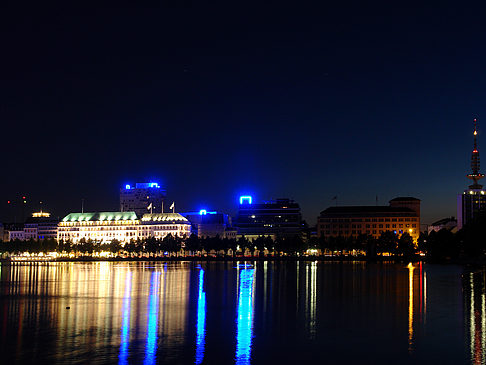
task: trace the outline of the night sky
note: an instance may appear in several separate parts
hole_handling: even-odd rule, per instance
[[[467,188],[472,142],[472,118],[478,117],[480,130],[486,130],[486,41],[485,8],[468,7],[460,2],[442,3],[437,7],[405,2],[374,5],[347,3],[317,7],[285,2],[259,3],[228,1],[230,5],[175,2],[137,7],[121,3],[109,8],[30,7],[23,2],[19,8],[3,5],[0,12],[1,62],[0,106],[2,171],[0,219],[12,222],[13,213],[6,200],[19,202],[22,195],[28,196],[27,211],[37,210],[40,202],[57,217],[81,209],[82,197],[87,211],[118,210],[119,188],[126,183],[157,181],[167,189],[169,201],[175,200],[177,212],[206,208],[235,214],[239,194],[252,194],[256,201],[289,196],[300,203],[305,219],[313,225],[319,212],[336,202],[330,200],[337,195],[339,205],[376,204],[377,194],[380,205],[397,196],[413,196],[422,199],[422,219],[425,223],[456,214],[456,194]],[[479,151],[486,157],[486,143],[479,132]]]

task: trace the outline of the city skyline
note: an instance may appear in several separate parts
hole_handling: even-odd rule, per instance
[[[0,112],[6,137],[2,145],[5,174],[0,195],[2,221],[12,220],[5,202],[26,196],[34,211],[40,202],[57,217],[80,209],[83,198],[86,211],[118,210],[117,188],[131,182],[157,180],[167,191],[169,201],[176,201],[181,210],[211,209],[235,214],[238,196],[249,193],[259,200],[289,197],[300,203],[304,218],[312,225],[321,211],[334,204],[333,197],[338,196],[338,205],[364,205],[385,204],[395,196],[413,196],[422,200],[422,219],[427,223],[456,214],[456,194],[464,189],[469,171],[471,119],[478,117],[480,150],[485,88],[482,78],[484,27],[477,8],[463,8],[460,12],[452,5],[414,7],[358,6],[351,8],[333,4],[321,9],[296,9],[284,2],[278,6],[261,5],[256,13],[250,5],[239,9],[205,6],[171,6],[101,8],[94,12],[68,12],[60,17],[44,8],[9,8],[1,15],[5,35]]]

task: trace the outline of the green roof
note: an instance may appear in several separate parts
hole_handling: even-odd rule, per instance
[[[62,221],[64,222],[99,221],[107,221],[130,220],[137,220],[138,218],[135,212],[92,212],[90,213],[71,213],[64,217]]]
[[[185,217],[178,213],[155,213],[153,214],[144,214],[142,218],[143,223],[144,222],[168,222],[177,223],[175,222],[189,223],[189,222]]]

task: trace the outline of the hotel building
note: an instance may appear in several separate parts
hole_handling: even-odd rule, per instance
[[[416,243],[420,233],[420,200],[412,197],[398,197],[390,201],[388,206],[352,206],[330,207],[323,211],[318,218],[318,237],[339,237],[337,236],[357,238],[361,234],[370,235],[378,239],[382,233],[386,231],[391,231],[399,235],[405,233],[409,233]]]
[[[162,239],[169,234],[180,237],[189,236],[191,231],[191,226],[188,220],[184,217],[177,213],[166,213],[144,214],[141,219],[133,212],[96,212],[94,213],[72,213],[63,218],[58,227],[57,239],[77,243],[82,239],[105,243],[109,243],[113,240],[117,240],[124,244],[133,240],[153,237]]]
[[[458,195],[457,200],[457,228],[459,229],[463,228],[466,224],[471,222],[482,211],[484,212],[486,208],[486,194],[479,182],[485,175],[480,173],[480,158],[477,143],[477,119],[474,119],[473,146],[471,161],[471,174],[465,175],[474,182],[461,194]]]

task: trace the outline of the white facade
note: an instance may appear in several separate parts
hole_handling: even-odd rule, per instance
[[[134,212],[101,212],[99,213],[72,213],[67,216],[59,223],[57,239],[77,243],[82,239],[105,243],[109,243],[114,240],[116,240],[124,244],[132,240],[143,239],[153,237],[161,239],[170,234],[174,236],[182,237],[190,235],[190,223],[183,217],[177,213],[169,213],[147,214],[140,220]]]

